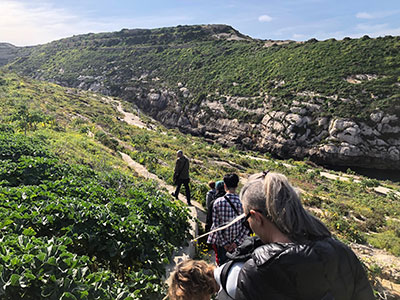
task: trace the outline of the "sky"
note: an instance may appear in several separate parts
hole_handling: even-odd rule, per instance
[[[118,31],[124,28],[155,28],[182,25],[207,24],[227,24],[244,34],[253,38],[279,40],[290,40],[303,41],[313,38],[324,40],[331,38],[342,39],[346,37],[357,38],[366,35],[373,37],[389,35],[400,36],[400,0],[256,0],[94,0],[0,0],[0,42],[6,42],[19,46],[36,45],[79,34]]]

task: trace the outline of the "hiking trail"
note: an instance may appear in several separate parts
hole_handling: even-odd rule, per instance
[[[393,277],[397,283],[400,281],[400,259],[390,254],[383,250],[373,248],[369,246],[357,244],[351,244],[350,246],[357,255],[372,264],[378,265],[383,271],[382,277],[380,284],[400,299],[400,284],[393,282]],[[156,181],[160,187],[165,188],[169,194],[175,191],[175,187],[166,183],[156,175],[148,171],[146,167],[135,161],[128,155],[122,152],[119,152],[123,159],[139,176]],[[201,224],[205,225],[206,213],[201,203],[191,200],[192,206],[188,206],[190,214],[193,218],[190,222],[191,228],[191,233],[194,238],[198,236],[198,224],[195,220],[199,220]],[[132,113],[125,112],[120,101],[114,100],[106,100],[112,103],[120,113],[124,115],[123,121],[130,125],[149,130],[154,130],[153,126],[145,124],[141,121],[140,117]],[[177,263],[186,258],[194,258],[196,254],[196,246],[189,242],[189,246],[183,246],[174,254],[171,262],[168,266],[166,280]],[[341,175],[337,175],[326,172],[320,172],[320,175],[332,180],[348,181],[353,180],[356,182],[361,182],[360,178],[356,176],[347,174]],[[387,195],[392,194],[400,199],[400,192],[398,192],[382,186],[372,187],[375,192]],[[267,159],[250,156],[246,156],[246,158],[257,160],[271,161]],[[186,199],[184,195],[180,194],[177,198],[184,203],[186,203]],[[240,177],[240,181],[244,184],[248,179],[244,177]],[[292,168],[295,166],[285,163],[284,166],[288,168]],[[385,293],[379,298],[384,299],[388,298]],[[391,277],[391,281],[386,279]],[[118,142],[125,144],[123,141]]]

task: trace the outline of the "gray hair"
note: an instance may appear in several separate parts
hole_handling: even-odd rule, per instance
[[[324,224],[319,220],[306,211],[302,205],[299,195],[293,186],[292,187],[284,175],[276,173],[265,173],[252,175],[249,179],[248,183],[241,189],[240,197],[247,212],[252,209],[260,211],[272,222],[277,226],[280,231],[290,237],[292,241],[301,242],[331,236],[330,232]]]
[[[177,156],[181,157],[183,155],[183,151],[182,150],[178,150],[177,152]]]

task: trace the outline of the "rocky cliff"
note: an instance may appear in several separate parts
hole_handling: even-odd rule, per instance
[[[133,103],[142,110],[168,127],[176,127],[185,132],[202,136],[211,141],[225,145],[270,152],[281,157],[302,159],[306,157],[318,163],[339,166],[355,166],[384,169],[400,169],[400,64],[400,37],[370,38],[318,41],[314,39],[303,43],[288,41],[263,41],[252,39],[225,25],[201,25],[197,26],[182,26],[149,30],[123,30],[113,33],[89,34],[65,39],[19,51],[16,59],[9,62],[5,69],[63,85],[120,97]]]
[[[323,117],[311,118],[307,115],[308,110],[293,106],[290,112],[269,111],[262,120],[259,137],[257,139],[257,148],[267,150],[280,156],[301,158],[308,157],[316,163],[338,166],[356,166],[383,169],[400,169],[400,134],[400,130],[398,116],[391,114],[385,114],[380,111],[371,113],[369,120],[362,122],[357,122],[351,119],[347,119]],[[311,105],[309,109],[319,109]]]
[[[200,106],[184,107],[175,92],[164,90],[157,91],[153,89],[147,93],[141,89],[125,91],[125,98],[134,99],[133,103],[148,114],[168,127],[177,127],[182,131],[201,136],[224,145],[273,153],[278,156],[286,158],[291,157],[299,159],[309,158],[316,163],[337,166],[353,166],[383,169],[400,169],[400,124],[398,115],[383,112],[378,110],[370,114],[368,118],[362,121],[356,121],[350,118],[341,118],[325,116],[319,116],[318,112],[321,108],[321,99],[314,95],[307,101],[300,102],[294,101],[286,111],[276,111],[269,105],[271,98],[265,95],[263,107],[255,109],[242,108],[236,103],[251,100],[243,97],[228,97],[225,104],[218,101],[203,101]],[[259,117],[262,121],[257,123],[247,122],[242,122],[236,118],[230,117],[226,110],[229,106],[237,110],[241,110]],[[181,85],[180,90],[185,98],[190,96],[190,91]]]

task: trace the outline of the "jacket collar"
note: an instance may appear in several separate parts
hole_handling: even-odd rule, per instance
[[[260,266],[266,263],[270,260],[274,258],[276,258],[285,253],[289,251],[294,247],[297,245],[293,243],[270,243],[259,247],[253,252],[252,257],[254,261],[257,266]]]

